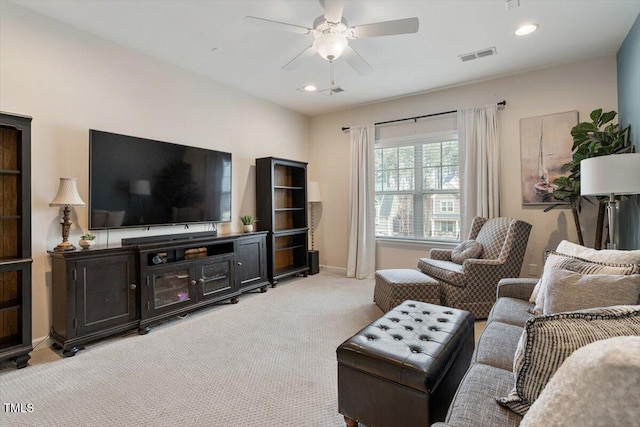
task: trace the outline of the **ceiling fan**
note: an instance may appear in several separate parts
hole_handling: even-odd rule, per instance
[[[335,59],[342,57],[357,72],[361,75],[365,75],[371,72],[372,68],[349,44],[349,40],[400,34],[417,33],[419,26],[419,21],[417,17],[367,24],[350,27],[343,15],[344,0],[319,0],[324,9],[324,14],[315,19],[312,28],[251,16],[246,16],[244,21],[263,26],[315,37],[312,44],[283,66],[282,70],[294,70],[307,58],[317,53],[323,58],[332,63]]]

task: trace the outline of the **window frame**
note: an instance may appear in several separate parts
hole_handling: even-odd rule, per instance
[[[422,162],[422,153],[414,153],[414,190],[381,191],[376,191],[375,178],[376,168],[374,155],[374,197],[381,195],[413,195],[413,229],[415,230],[424,227],[424,220],[423,215],[415,215],[418,209],[423,210],[423,202],[425,195],[440,194],[452,194],[451,189],[432,190],[424,189],[423,172],[425,167]],[[426,134],[380,139],[375,141],[374,150],[375,154],[375,149],[394,148],[409,146],[415,146],[432,143],[439,143],[454,140],[459,143],[457,130],[434,132]],[[401,242],[399,241],[418,242],[455,243],[460,241],[460,238],[456,239],[438,238],[434,237],[424,238],[419,238],[411,236],[402,236],[380,235],[375,234],[376,241]],[[458,176],[460,176],[460,148],[458,144]],[[456,191],[458,199],[460,196],[460,187]],[[458,212],[458,221],[460,221],[460,212]],[[452,210],[455,212],[455,205]],[[422,221],[418,220],[422,217]]]

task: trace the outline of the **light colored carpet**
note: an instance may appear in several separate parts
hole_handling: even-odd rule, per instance
[[[345,426],[337,410],[337,375],[335,350],[340,343],[381,315],[382,311],[372,303],[373,280],[346,279],[341,275],[324,271],[317,275],[284,281],[264,294],[254,293],[241,296],[237,305],[221,305],[194,312],[184,319],[177,319],[153,328],[145,337],[133,333],[91,344],[72,358],[62,358],[47,348],[36,351],[28,367],[17,371],[13,363],[0,363],[0,403],[33,404],[33,413],[8,413],[0,407],[0,425],[25,426],[63,426],[76,425],[109,426],[311,426]]]

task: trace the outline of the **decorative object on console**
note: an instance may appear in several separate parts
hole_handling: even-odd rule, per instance
[[[245,233],[249,233],[254,231],[253,223],[257,221],[257,219],[252,217],[251,215],[244,215],[240,217],[240,218],[243,225],[243,232]]]
[[[618,204],[616,197],[622,195],[640,194],[640,153],[625,153],[596,157],[583,160],[580,164],[581,170],[581,195],[585,196],[594,195],[605,195],[610,197],[607,206],[609,226],[609,240],[608,249],[617,249],[617,240]]]
[[[87,249],[92,246],[95,242],[96,235],[90,233],[86,233],[82,235],[80,239],[79,244],[83,249]]]
[[[63,218],[61,222],[62,230],[62,242],[53,249],[56,251],[66,251],[75,250],[75,246],[68,242],[69,230],[72,223],[69,219],[70,207],[75,206],[84,206],[85,204],[78,193],[76,183],[76,178],[60,178],[60,182],[58,192],[54,199],[50,202],[49,206],[54,207],[63,207]]]

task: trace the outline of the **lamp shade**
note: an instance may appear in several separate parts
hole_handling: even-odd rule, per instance
[[[140,195],[151,195],[150,185],[150,181],[146,180],[135,180],[131,181],[130,180],[129,191],[131,194]]]
[[[58,192],[55,197],[50,203],[49,206],[53,207],[58,206],[84,206],[85,204],[78,193],[77,188],[76,182],[76,178],[60,178],[60,180]]]
[[[580,164],[580,172],[581,194],[586,196],[605,195],[609,195],[613,194],[620,195],[640,194],[640,153],[626,153],[595,157],[583,160]]]
[[[307,194],[308,202],[321,202],[321,195],[318,182],[313,182],[313,181],[308,183],[308,192]]]

